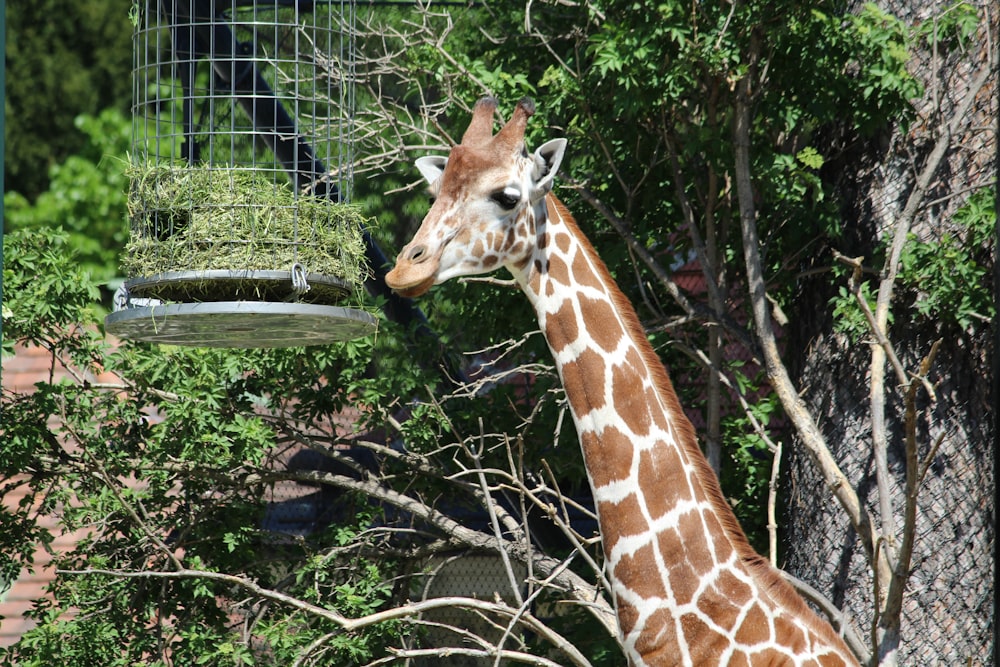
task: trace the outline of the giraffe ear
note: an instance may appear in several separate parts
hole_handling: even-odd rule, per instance
[[[440,178],[447,162],[447,158],[443,156],[427,156],[416,159],[415,165],[429,185],[433,186]]]
[[[566,139],[561,138],[548,141],[536,150],[533,157],[535,164],[535,181],[531,199],[536,200],[549,192],[552,188],[553,180],[562,161],[567,143]]]

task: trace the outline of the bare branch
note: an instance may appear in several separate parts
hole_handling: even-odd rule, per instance
[[[751,66],[751,72],[738,84],[734,128],[734,167],[749,291],[754,320],[768,377],[803,443],[831,491],[845,510],[867,553],[872,556],[878,536],[867,512],[861,505],[856,492],[834,459],[824,438],[808,409],[796,390],[780,357],[770,316],[760,256],[750,164],[750,91],[755,68]]]
[[[452,596],[436,598],[410,603],[357,618],[349,618],[335,611],[262,586],[246,578],[229,574],[200,570],[184,569],[172,571],[128,571],[92,568],[81,570],[57,570],[57,574],[71,576],[105,576],[132,579],[196,579],[219,582],[240,588],[257,597],[292,607],[297,610],[333,623],[346,632],[356,631],[391,620],[407,619],[435,609],[468,609],[508,618],[517,616],[524,627],[546,638],[559,636],[549,628],[529,614],[499,602],[490,602],[472,598]],[[589,667],[590,663],[566,641],[560,637],[557,645],[564,649],[569,649],[568,655],[577,666]],[[436,655],[441,655],[441,649],[436,649]],[[536,664],[559,664],[541,662]]]
[[[903,251],[916,215],[922,206],[928,190],[951,146],[952,138],[968,120],[967,115],[980,91],[993,73],[992,65],[986,64],[969,85],[964,97],[947,122],[941,125],[941,133],[917,177],[912,190],[893,230],[890,251],[883,266],[874,315],[875,330],[883,335],[887,332],[888,316]],[[895,561],[888,572],[883,572],[883,581],[888,580],[888,585],[883,589],[886,599],[877,599],[877,605],[882,607],[878,629],[878,651],[882,665],[896,665],[900,636],[903,589],[909,577],[909,559],[913,536],[905,533],[901,538],[906,546],[897,546],[892,518],[892,510],[890,506],[882,512],[891,525],[883,525],[889,562]],[[883,461],[887,444],[885,421],[885,393],[883,381],[885,371],[886,351],[882,345],[873,346],[870,369],[871,383],[870,395],[873,442],[878,470],[882,470],[880,477],[888,478],[887,464]],[[907,439],[907,489],[904,513],[907,517],[906,524],[912,529],[914,523],[908,519],[911,512],[915,512],[916,478],[919,473],[915,453],[910,452],[909,433]],[[880,505],[887,506],[890,502],[887,489],[884,497],[880,497]],[[905,418],[908,425],[912,421],[908,407]],[[884,493],[880,481],[880,496]]]
[[[782,450],[782,445],[780,441],[774,444],[773,459],[769,484],[769,488],[767,504],[767,514],[768,520],[767,527],[769,539],[769,558],[772,565],[777,569],[777,522],[776,518],[777,492]]]
[[[871,654],[867,644],[858,633],[849,616],[839,609],[823,594],[806,582],[783,570],[779,570],[783,577],[807,600],[817,606],[830,621],[834,628],[839,631],[850,648],[858,657],[861,664],[870,664]]]

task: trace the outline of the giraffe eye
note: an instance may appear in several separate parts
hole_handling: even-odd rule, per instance
[[[491,199],[506,210],[510,210],[514,208],[520,200],[520,192],[512,188],[508,188],[501,191],[497,191],[491,195]]]

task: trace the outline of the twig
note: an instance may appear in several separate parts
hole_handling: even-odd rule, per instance
[[[871,659],[871,653],[866,643],[859,634],[847,614],[838,608],[824,595],[808,583],[783,570],[779,570],[782,576],[807,600],[817,606],[830,621],[834,628],[838,630],[850,648],[860,660],[861,664],[869,664]]]
[[[91,568],[82,570],[57,570],[57,574],[69,576],[105,576],[129,579],[158,579],[169,580],[196,579],[219,582],[240,588],[257,597],[289,606],[304,613],[332,622],[343,631],[352,632],[385,622],[414,616],[436,609],[468,609],[511,618],[518,611],[505,604],[457,596],[441,597],[410,603],[357,618],[350,618],[335,611],[262,586],[244,577],[212,571],[185,569],[170,571],[128,571]],[[529,614],[521,614],[522,624],[527,628],[544,636],[550,635],[554,632]]]
[[[777,525],[776,514],[778,479],[782,452],[782,443],[779,441],[774,444],[773,459],[769,484],[769,488],[767,506],[767,512],[768,522],[767,527],[769,539],[769,558],[773,567],[777,568]]]

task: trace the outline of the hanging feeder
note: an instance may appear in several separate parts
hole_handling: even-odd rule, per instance
[[[116,336],[145,341],[215,347],[274,347],[324,344],[372,333],[376,320],[371,314],[350,306],[359,300],[359,285],[367,274],[362,215],[349,201],[353,159],[354,3],[293,0],[143,0],[135,7],[133,137],[129,198],[130,239],[121,262],[128,279],[115,297],[115,311],[106,318],[106,329]]]

